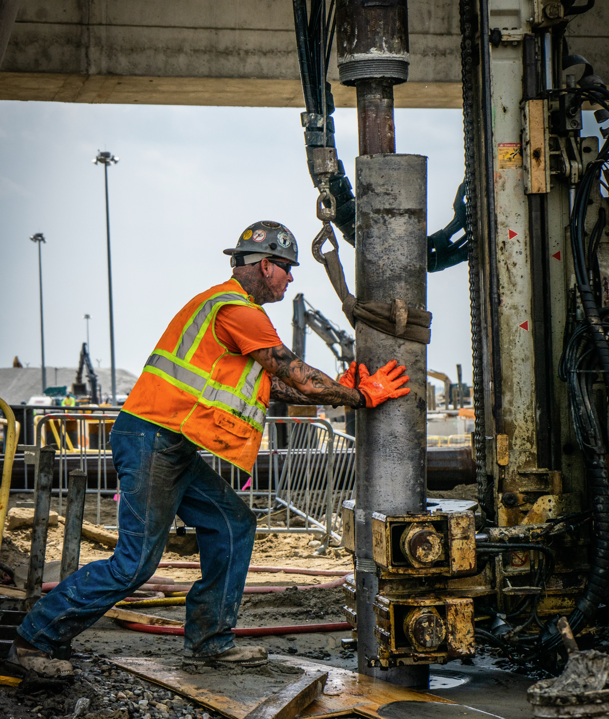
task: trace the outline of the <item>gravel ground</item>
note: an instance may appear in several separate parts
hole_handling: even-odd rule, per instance
[[[19,688],[5,688],[0,691],[1,716],[7,719],[30,719],[34,717],[48,719],[70,719],[75,716],[92,719],[215,719],[221,716],[191,703],[174,693],[119,670],[106,659],[96,654],[78,653],[72,657],[77,674],[72,682],[58,682],[52,691],[43,690],[23,691]],[[75,715],[75,710],[80,700],[79,711]]]

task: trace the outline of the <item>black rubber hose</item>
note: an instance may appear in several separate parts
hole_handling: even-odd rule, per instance
[[[308,25],[306,0],[293,0],[294,17],[298,56],[304,99],[307,112],[312,113],[318,112],[313,93],[313,89],[311,84],[310,67],[310,59],[311,57],[309,45]]]
[[[600,603],[606,600],[609,589],[609,472],[607,467],[604,434],[591,394],[593,390],[594,376],[589,369],[599,365],[599,372],[603,374],[606,388],[609,388],[609,347],[602,321],[603,314],[596,303],[593,291],[589,284],[590,263],[595,262],[598,248],[596,234],[605,223],[605,216],[600,214],[589,242],[587,264],[585,248],[585,221],[592,188],[603,165],[609,157],[609,140],[601,150],[597,159],[587,167],[577,192],[570,223],[572,247],[578,288],[586,320],[585,328],[588,332],[574,331],[565,349],[564,364],[561,360],[561,374],[569,382],[569,395],[576,434],[584,455],[591,498],[590,505],[594,521],[594,550],[586,587],[568,621],[575,635],[594,617]],[[562,640],[551,622],[544,629],[537,653],[557,648]],[[596,351],[593,357],[585,347],[586,343],[591,343]],[[578,379],[578,367],[583,369],[583,379]]]
[[[565,6],[565,15],[571,15],[582,14],[592,9],[595,5],[595,0],[587,0],[586,4],[581,6],[575,6],[574,4],[577,0],[570,0],[570,2],[563,3]]]

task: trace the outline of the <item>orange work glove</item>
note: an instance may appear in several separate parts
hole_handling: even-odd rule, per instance
[[[357,365],[354,360],[350,365],[348,370],[342,374],[338,381],[342,385],[348,388],[355,388],[356,376]]]
[[[375,374],[371,375],[365,365],[359,364],[359,375],[360,381],[357,388],[364,396],[366,400],[366,408],[376,407],[390,398],[396,398],[407,395],[411,389],[401,387],[409,380],[409,376],[401,374],[406,370],[404,366],[397,366],[397,360],[392,360],[383,367],[378,370]]]

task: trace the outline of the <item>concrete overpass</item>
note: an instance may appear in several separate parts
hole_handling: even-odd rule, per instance
[[[0,26],[3,8],[19,6],[0,75],[0,99],[98,103],[302,107],[291,0],[52,0],[0,0]],[[457,107],[461,106],[459,0],[409,0],[411,56],[410,82],[395,88],[396,107]],[[605,81],[609,79],[609,3],[600,1],[594,9],[572,21],[569,32],[570,51],[585,55]],[[335,59],[329,66],[337,106],[355,107],[355,90],[338,85]],[[491,27],[500,24],[491,20]]]

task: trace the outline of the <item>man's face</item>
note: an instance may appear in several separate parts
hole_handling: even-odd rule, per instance
[[[283,262],[279,265],[272,262],[267,258],[261,261],[262,270],[266,280],[267,286],[272,297],[268,302],[277,302],[283,299],[289,283],[293,282],[293,277],[289,267],[289,263]]]

